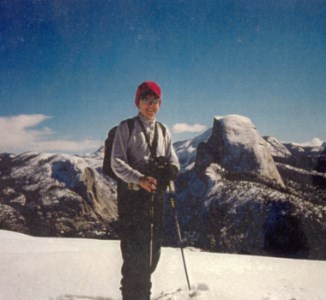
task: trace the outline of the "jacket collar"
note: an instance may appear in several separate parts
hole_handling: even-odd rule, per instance
[[[143,123],[146,124],[151,125],[156,122],[156,118],[152,119],[153,120],[150,120],[145,117],[140,113],[138,113],[138,116]]]

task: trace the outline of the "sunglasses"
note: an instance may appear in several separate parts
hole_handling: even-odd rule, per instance
[[[141,101],[145,104],[155,104],[159,103],[160,99],[161,98],[157,98],[149,97],[147,98],[141,98]]]

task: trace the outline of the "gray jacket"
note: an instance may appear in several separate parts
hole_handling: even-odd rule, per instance
[[[140,178],[144,176],[144,172],[146,171],[150,157],[150,150],[148,146],[143,132],[139,122],[135,120],[132,133],[130,135],[127,120],[123,120],[119,125],[116,132],[113,144],[111,159],[111,165],[114,172],[120,179],[127,183],[139,184]],[[169,131],[167,129],[164,136],[160,126],[158,126],[158,139],[157,156],[163,156],[167,158],[171,164],[175,165],[179,170],[180,168],[177,156],[173,148]],[[155,120],[153,121],[148,120],[139,114],[139,117],[143,124],[148,135],[152,142],[154,134]]]

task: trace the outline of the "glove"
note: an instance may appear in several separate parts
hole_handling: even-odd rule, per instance
[[[169,163],[168,163],[164,165],[164,167],[159,169],[156,175],[157,175],[156,178],[158,182],[158,187],[162,189],[166,189],[166,188],[169,184],[169,182],[173,180],[177,177],[178,173],[178,169],[176,166]]]

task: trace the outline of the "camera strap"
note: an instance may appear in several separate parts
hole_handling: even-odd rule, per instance
[[[155,122],[154,129],[154,135],[152,143],[151,144],[150,139],[143,124],[141,120],[137,117],[136,119],[137,119],[140,125],[145,137],[148,147],[150,151],[151,157],[153,158],[157,157],[157,153],[158,141],[158,127],[157,122]]]

